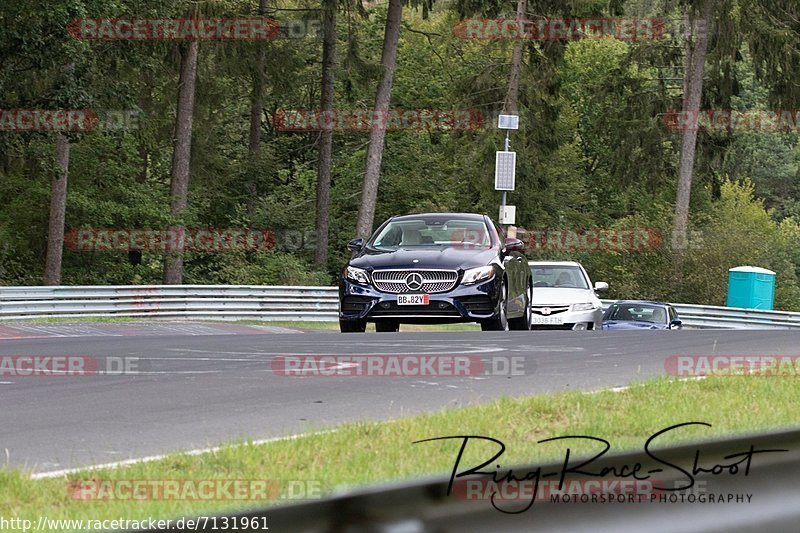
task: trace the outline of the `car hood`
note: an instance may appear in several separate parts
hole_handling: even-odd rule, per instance
[[[540,305],[561,305],[599,301],[593,291],[587,289],[565,288],[533,287],[533,293],[532,304],[537,306]]]
[[[602,329],[617,330],[640,330],[644,329],[659,330],[663,330],[667,329],[667,325],[655,324],[649,322],[631,321],[622,321],[612,320],[610,321],[604,321],[602,325]]]
[[[451,270],[466,269],[490,264],[497,256],[499,251],[495,248],[480,250],[451,247],[437,247],[425,248],[412,247],[389,251],[377,251],[368,249],[350,261],[350,265],[360,268],[369,269],[447,269]]]

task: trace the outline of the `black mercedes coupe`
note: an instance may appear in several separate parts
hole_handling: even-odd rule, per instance
[[[483,330],[530,330],[532,286],[531,273],[523,254],[524,244],[520,240],[506,237],[504,230],[489,217],[481,214],[449,213],[427,213],[392,217],[381,225],[368,241],[356,239],[349,242],[348,248],[355,253],[341,274],[339,295],[340,307],[340,331],[345,332],[365,332],[367,322],[375,322],[377,332],[398,331],[400,323],[434,323],[479,322]]]

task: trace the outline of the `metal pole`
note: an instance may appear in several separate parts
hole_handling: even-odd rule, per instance
[[[507,198],[507,191],[504,190],[502,193],[502,197],[501,212],[504,216],[506,206]],[[508,152],[510,147],[510,130],[506,130],[506,134],[504,146],[504,151]],[[501,222],[503,226],[507,225]]]

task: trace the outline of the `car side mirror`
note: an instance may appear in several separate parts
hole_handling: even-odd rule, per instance
[[[348,250],[352,251],[353,252],[359,252],[362,248],[364,244],[364,240],[360,238],[350,240],[347,245]]]
[[[504,248],[506,252],[520,252],[524,251],[525,246],[523,241],[515,238],[505,238]]]
[[[594,286],[594,291],[597,292],[603,292],[608,290],[609,286],[607,282],[596,282]]]
[[[671,321],[669,325],[669,329],[681,329],[682,327],[682,321],[679,319],[675,319]]]

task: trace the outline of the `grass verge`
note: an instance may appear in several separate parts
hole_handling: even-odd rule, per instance
[[[595,435],[611,442],[613,452],[641,449],[646,439],[658,430],[681,422],[702,421],[712,424],[712,428],[689,427],[674,431],[658,441],[660,445],[768,430],[797,425],[800,388],[792,378],[720,377],[697,381],[677,381],[664,378],[638,384],[625,391],[591,393],[571,392],[526,398],[502,399],[491,403],[379,423],[358,423],[345,425],[335,431],[261,445],[228,446],[215,453],[196,456],[176,454],[160,461],[105,471],[80,472],[69,476],[69,480],[268,480],[276,486],[296,488],[295,494],[303,497],[302,490],[329,492],[334,489],[430,476],[436,474],[449,475],[461,441],[441,441],[412,445],[412,441],[439,436],[466,434],[493,436],[508,446],[500,464],[506,466],[563,459],[564,443],[537,444],[540,439],[569,434]],[[74,500],[65,479],[30,480],[22,471],[0,470],[0,516],[36,520],[40,517],[83,519],[137,519],[198,515],[284,502],[286,494],[268,501],[109,500],[105,501]],[[493,449],[470,444],[461,464],[473,464]],[[573,453],[587,454],[597,448],[572,444]]]

